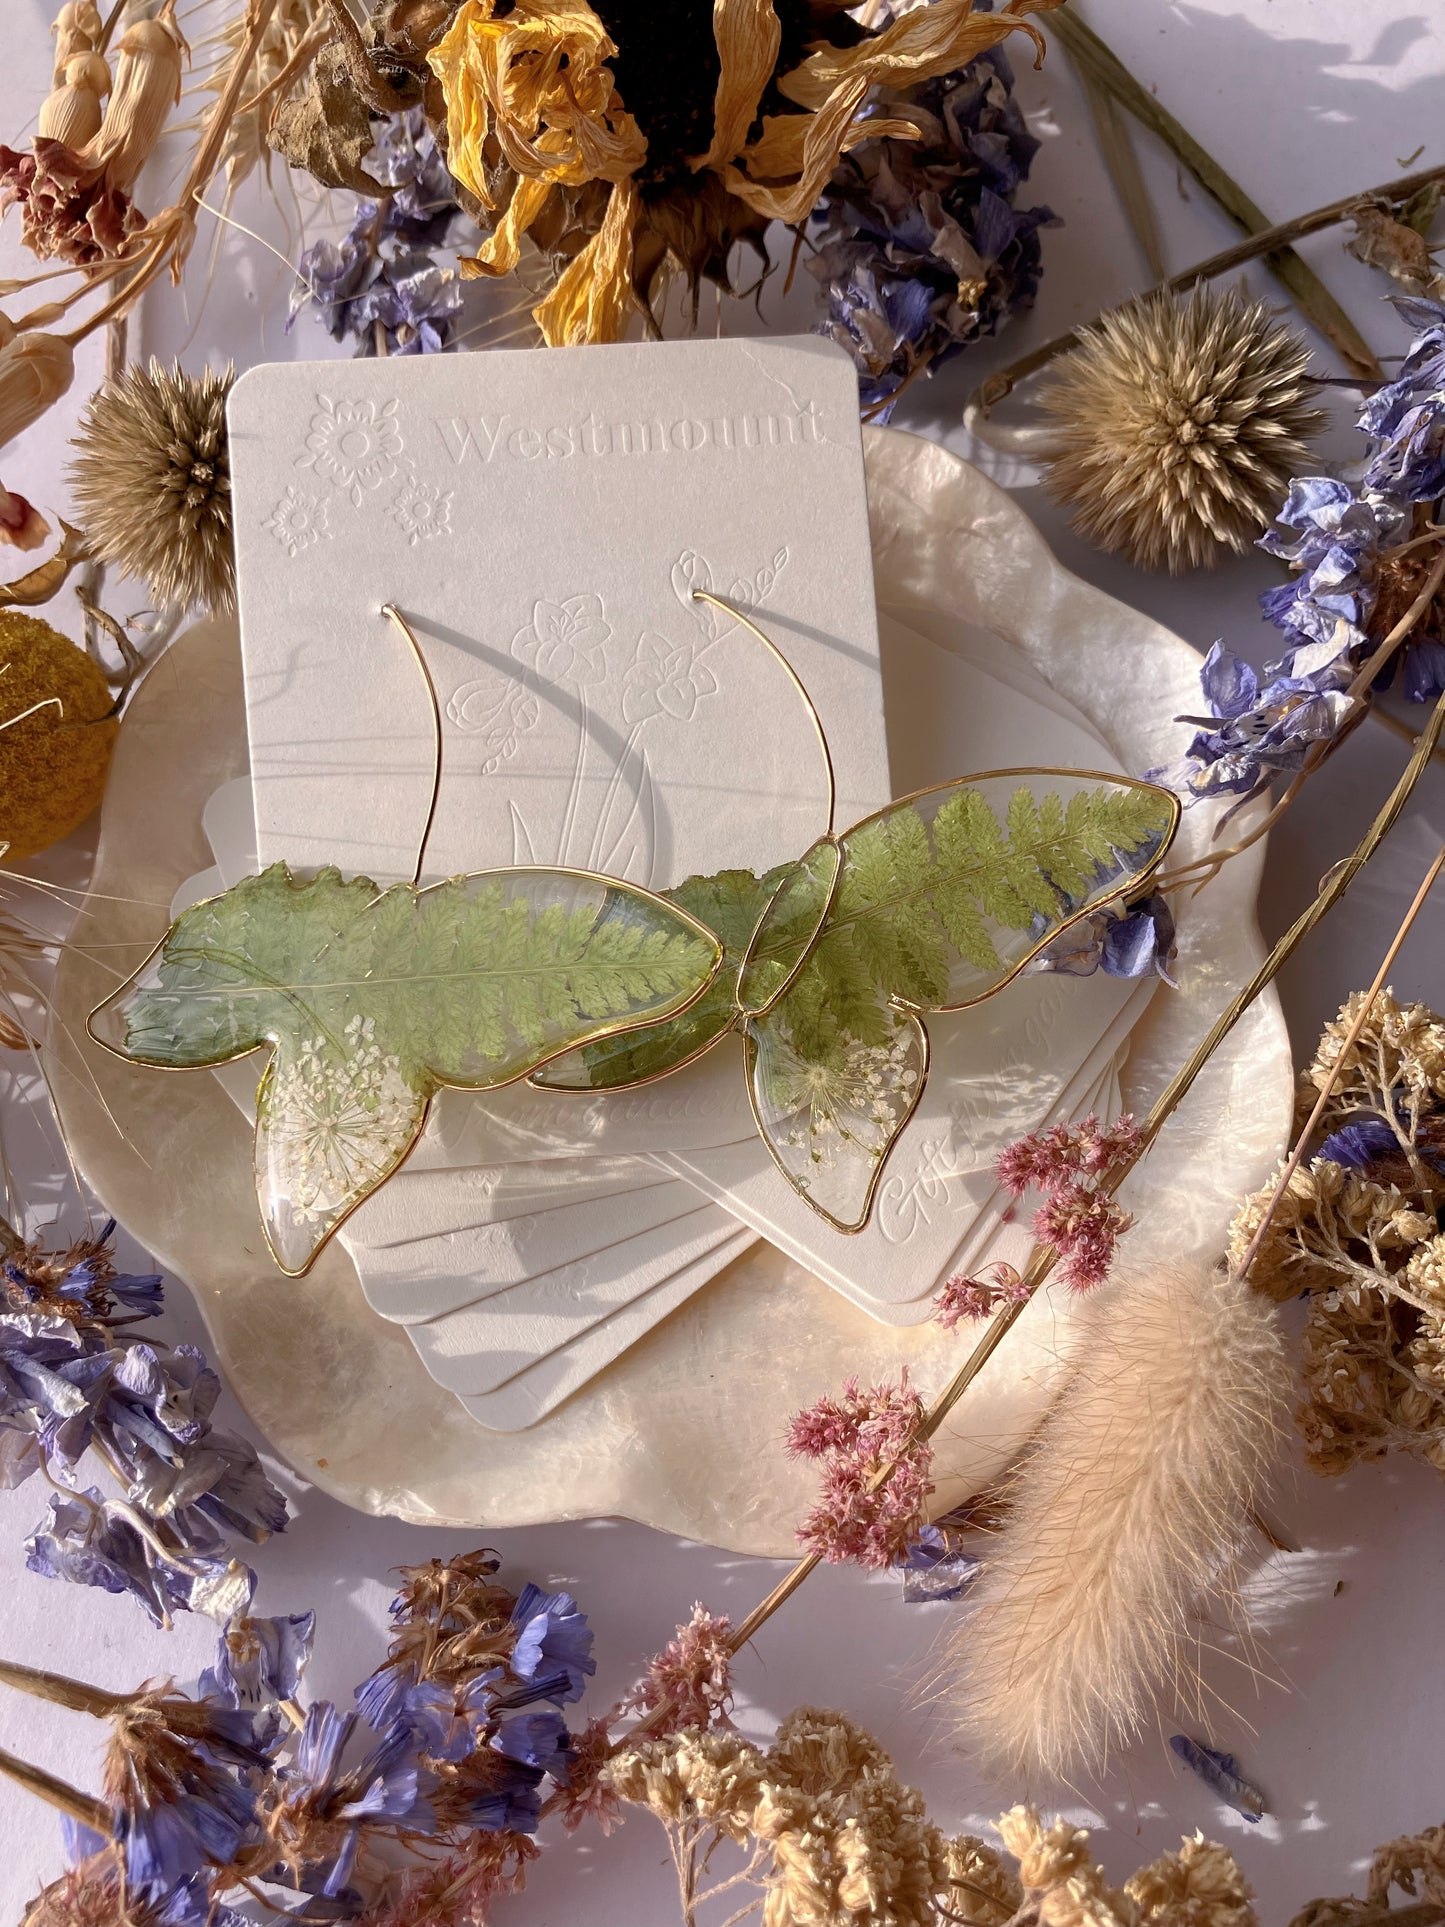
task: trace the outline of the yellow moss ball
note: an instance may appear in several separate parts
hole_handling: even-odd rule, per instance
[[[100,669],[84,651],[39,619],[14,609],[0,609],[0,846],[9,845],[3,860],[10,864],[50,847],[84,822],[101,802],[118,724],[115,719],[102,720],[114,699]],[[51,704],[7,728],[9,720],[49,697],[59,697],[64,715]]]

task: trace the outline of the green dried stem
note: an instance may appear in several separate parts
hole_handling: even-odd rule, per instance
[[[103,1804],[46,1771],[0,1748],[0,1773],[103,1837],[110,1835],[112,1819]]]
[[[1377,198],[1397,201],[1435,182],[1445,180],[1445,165],[1441,165],[1356,192],[1263,231],[1170,277],[1146,293],[1181,293],[1203,280],[1210,280],[1271,252],[1283,244],[1344,221],[1361,201]],[[987,378],[970,399],[969,405],[987,412],[1020,382],[1077,345],[1083,328],[1092,324],[1082,325],[1054,338]],[[1382,378],[1378,367],[1369,380]]]
[[[1260,235],[1272,227],[1264,212],[1126,67],[1100,37],[1072,9],[1055,12],[1050,24],[1072,59],[1093,84],[1115,100],[1168,146],[1218,206],[1249,235]],[[1331,342],[1353,374],[1372,381],[1383,378],[1378,360],[1341,307],[1304,260],[1287,244],[1269,249],[1268,264],[1305,319]]]

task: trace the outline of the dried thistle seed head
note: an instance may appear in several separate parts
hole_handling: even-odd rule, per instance
[[[159,605],[205,605],[214,611],[228,611],[234,603],[234,552],[225,406],[233,371],[186,375],[177,364],[168,370],[153,360],[148,369],[137,365],[93,395],[73,446],[80,451],[71,471],[75,500],[92,554],[145,581]]]
[[[1076,529],[1103,550],[1123,553],[1140,566],[1178,571],[1212,565],[1224,551],[1243,553],[1268,524],[1324,415],[1311,404],[1307,348],[1295,332],[1274,322],[1263,305],[1199,286],[1185,299],[1163,292],[1133,302],[1086,330],[1037,398],[1057,432],[1045,483],[1055,497],[1073,509]]]

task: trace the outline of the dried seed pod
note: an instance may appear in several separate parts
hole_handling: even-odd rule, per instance
[[[57,87],[63,83],[69,62],[78,55],[98,50],[104,31],[102,17],[94,0],[66,0],[52,28],[57,39],[53,80]]]
[[[70,387],[74,374],[74,354],[70,343],[60,336],[46,333],[28,332],[15,335],[0,350],[0,448],[9,442],[43,415]]]
[[[77,55],[68,63],[63,83],[54,89],[41,108],[38,123],[38,136],[59,141],[74,149],[81,149],[99,132],[103,117],[102,99],[110,84],[109,70],[103,58],[95,52]]]
[[[114,86],[100,129],[83,151],[83,161],[105,174],[110,189],[128,192],[157,144],[171,109],[179,102],[185,43],[174,20],[172,0],[155,19],[137,22],[127,30],[119,45]]]

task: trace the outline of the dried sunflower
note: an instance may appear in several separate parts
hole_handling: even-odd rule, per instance
[[[525,234],[553,260],[554,285],[534,313],[549,345],[616,340],[637,305],[649,306],[669,270],[726,281],[732,243],[760,235],[768,221],[802,222],[816,204],[841,154],[862,139],[917,136],[908,119],[863,119],[873,88],[896,90],[954,70],[1018,30],[1042,40],[1026,17],[1062,0],[1012,0],[999,14],[973,14],[973,0],[937,0],[869,32],[834,0],[597,0],[519,0],[503,13],[496,0],[466,0],[427,57],[444,95],[449,165],[490,233],[469,271],[499,276],[516,267]]]

